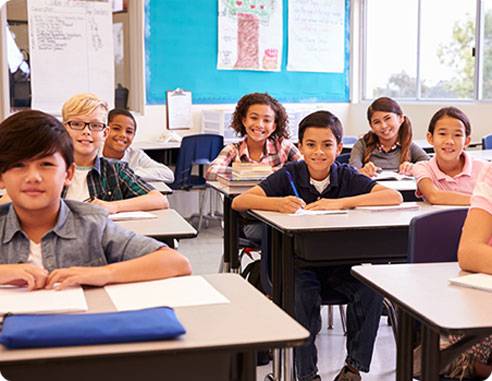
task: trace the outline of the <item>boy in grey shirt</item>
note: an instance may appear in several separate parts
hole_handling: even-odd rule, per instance
[[[62,189],[70,184],[75,169],[72,140],[63,126],[56,118],[42,112],[30,110],[17,113],[0,123],[0,187],[6,189],[13,202],[0,207],[0,284],[27,286],[30,290],[44,288],[63,288],[76,285],[102,286],[106,284],[150,280],[190,274],[191,268],[186,258],[177,252],[154,240],[125,230],[108,219],[104,210],[99,207],[74,201],[61,200]]]

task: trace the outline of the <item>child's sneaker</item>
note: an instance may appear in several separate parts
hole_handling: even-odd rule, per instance
[[[361,377],[359,373],[356,373],[350,370],[349,366],[344,366],[341,370],[340,372],[334,380],[335,381],[361,381]]]

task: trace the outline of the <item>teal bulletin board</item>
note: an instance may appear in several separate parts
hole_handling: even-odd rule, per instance
[[[237,70],[217,70],[218,28],[218,0],[147,0],[145,12],[146,27],[145,36],[146,71],[146,104],[165,104],[165,91],[180,88],[191,91],[194,104],[212,104],[235,103],[242,95],[253,92],[267,92],[283,102],[300,103],[333,102],[349,102],[350,23],[350,0],[345,0],[345,60],[343,73],[324,73],[294,72],[286,70],[288,42],[288,13],[288,0],[283,0],[283,47],[282,70],[278,72],[268,72]]]

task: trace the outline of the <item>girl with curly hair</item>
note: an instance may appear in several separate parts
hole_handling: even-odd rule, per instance
[[[275,99],[266,93],[252,93],[242,97],[239,101],[234,112],[231,126],[239,136],[244,137],[241,141],[225,146],[214,161],[210,165],[207,172],[207,180],[216,180],[217,174],[232,173],[232,162],[254,163],[270,165],[274,168],[281,167],[284,163],[301,159],[301,154],[294,144],[288,140],[289,136],[287,123],[288,117],[285,108]]]

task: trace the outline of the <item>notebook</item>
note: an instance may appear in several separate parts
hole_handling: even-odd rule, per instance
[[[449,282],[454,285],[465,287],[478,289],[488,291],[492,291],[492,275],[485,274],[479,273],[474,273],[476,274],[471,274],[453,278],[449,279]]]

